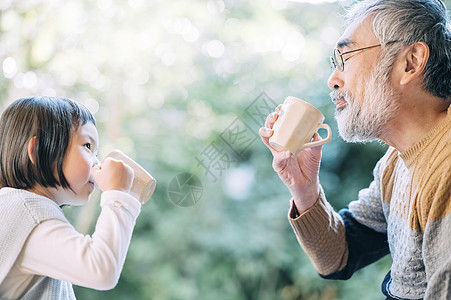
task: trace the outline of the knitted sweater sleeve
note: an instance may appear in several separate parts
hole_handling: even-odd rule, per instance
[[[422,249],[427,280],[427,286],[425,299],[451,299],[451,240],[450,236],[451,230],[451,167],[447,165],[431,175],[430,179],[433,183],[431,189],[425,189],[423,194],[419,195],[424,199],[430,199],[430,201],[423,201],[422,212],[420,215],[420,223],[425,223],[423,237],[423,242]]]
[[[426,291],[426,295],[424,299],[450,299],[451,295],[451,256],[449,256],[448,260],[435,272],[429,281],[428,286]]]
[[[309,257],[317,270],[321,274],[330,274],[335,272],[344,268],[347,262],[348,256],[348,249],[346,244],[346,240],[343,220],[340,215],[336,213],[328,202],[326,201],[323,190],[321,189],[320,195],[315,205],[299,217],[294,201],[291,201],[291,208],[289,214],[289,220],[299,242],[301,246]]]
[[[102,290],[111,289],[117,284],[130,242],[136,219],[140,212],[141,204],[135,199],[129,195],[118,191],[107,191],[102,194],[101,203],[101,211],[97,222],[95,231],[92,236],[80,234],[71,224],[57,220],[47,220],[37,225],[29,237],[17,262],[24,273],[42,275],[86,287]]]
[[[337,279],[347,279],[357,270],[379,259],[389,253],[386,232],[386,225],[380,201],[380,187],[379,172],[382,159],[376,166],[374,172],[375,178],[369,188],[362,190],[359,194],[359,200],[352,202],[349,209],[343,209],[337,214],[326,200],[322,189],[319,199],[312,208],[300,216],[296,215],[296,209],[293,200],[289,215],[289,220],[300,244],[315,266],[317,270],[324,278]]]

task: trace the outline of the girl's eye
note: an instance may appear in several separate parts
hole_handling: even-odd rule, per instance
[[[88,149],[91,150],[91,144],[90,143],[86,143],[84,146]]]

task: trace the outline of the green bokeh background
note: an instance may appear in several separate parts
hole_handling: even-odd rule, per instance
[[[104,157],[112,149],[119,148],[144,166],[158,181],[155,193],[138,218],[126,262],[117,287],[108,292],[75,287],[78,299],[236,300],[245,299],[271,300],[276,299],[382,299],[380,284],[390,265],[389,257],[358,272],[349,281],[329,281],[321,279],[299,246],[287,220],[290,195],[271,167],[272,156],[257,136],[260,118],[291,94],[308,101],[324,113],[333,130],[333,140],[324,147],[320,178],[329,200],[337,210],[356,198],[359,191],[372,181],[372,168],[387,148],[379,142],[364,145],[344,143],[338,136],[327,81],[330,71],[328,57],[342,31],[341,15],[350,1],[314,1],[294,2],[279,0],[175,0],[171,1],[153,0],[2,0],[0,8],[0,105],[2,109],[17,98],[33,95],[65,96],[83,102],[96,116],[101,143],[100,156]],[[179,207],[171,201],[169,183],[182,172],[196,175],[201,184],[195,206]],[[99,212],[97,191],[86,206],[66,208],[67,214],[81,232],[92,233]],[[217,160],[207,168],[203,167],[214,154]]]

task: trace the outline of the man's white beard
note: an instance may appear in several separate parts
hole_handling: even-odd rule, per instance
[[[335,117],[338,124],[339,133],[344,140],[348,142],[370,142],[379,138],[384,135],[387,123],[394,117],[397,111],[398,107],[397,95],[390,85],[390,75],[387,68],[382,65],[378,65],[372,74],[365,89],[363,102],[359,105],[355,99],[350,93],[335,91],[330,94],[333,100],[342,98],[347,102],[344,108],[336,110]]]

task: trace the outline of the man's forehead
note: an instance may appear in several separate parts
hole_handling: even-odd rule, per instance
[[[350,47],[360,46],[364,46],[369,43],[377,42],[377,38],[374,34],[372,24],[372,18],[365,18],[365,19],[351,23],[346,29],[336,44],[337,48]]]

